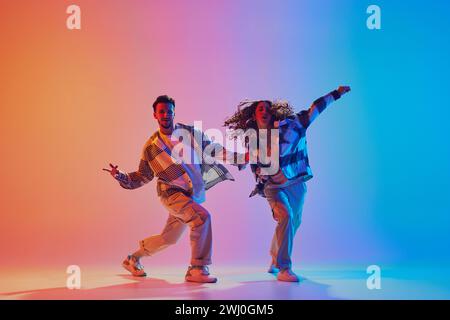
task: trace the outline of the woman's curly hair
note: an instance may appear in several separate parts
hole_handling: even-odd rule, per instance
[[[225,120],[224,127],[234,130],[240,130],[238,129],[246,130],[250,128],[257,129],[256,121],[252,118],[255,113],[256,107],[260,102],[265,102],[269,104],[271,112],[273,117],[272,121],[277,121],[285,119],[294,115],[294,109],[288,101],[281,101],[259,100],[244,100],[239,103],[238,109],[232,116]]]

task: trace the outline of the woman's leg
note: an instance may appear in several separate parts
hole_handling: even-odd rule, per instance
[[[277,224],[271,245],[271,251],[272,258],[278,268],[283,269],[291,268],[292,263],[291,259],[294,237],[301,223],[302,211],[306,189],[306,184],[303,182],[299,182],[291,185],[285,188],[273,188],[265,190],[265,194],[272,210],[274,219],[277,221]]]
[[[277,223],[272,241],[273,257],[276,262],[276,267],[283,269],[291,267],[291,256],[294,233],[294,228],[293,213],[286,194],[282,188],[275,188],[274,189],[266,190],[266,196],[272,210],[273,216]]]

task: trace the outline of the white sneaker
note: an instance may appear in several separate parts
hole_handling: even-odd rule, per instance
[[[217,282],[217,278],[210,275],[209,271],[207,266],[190,266],[187,271],[186,275],[185,276],[185,280],[189,282],[209,283],[213,283]]]
[[[144,268],[140,263],[140,261],[133,256],[132,255],[128,255],[126,259],[122,262],[122,266],[134,276],[137,277],[145,277],[146,275]]]
[[[299,278],[289,267],[288,269],[284,269],[279,272],[277,276],[277,280],[279,281],[292,282],[299,282]]]

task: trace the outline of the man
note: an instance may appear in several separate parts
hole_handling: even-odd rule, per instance
[[[216,282],[217,278],[209,274],[207,266],[211,264],[212,244],[211,215],[201,204],[205,199],[205,191],[221,181],[234,180],[231,174],[220,164],[210,161],[206,164],[203,158],[205,149],[213,147],[221,152],[212,155],[226,160],[230,155],[222,146],[212,143],[205,135],[192,127],[178,123],[174,125],[175,109],[175,101],[166,95],[157,97],[153,104],[154,118],[158,121],[159,129],[148,139],[143,148],[138,170],[130,173],[125,173],[119,170],[117,166],[110,164],[111,169],[102,169],[109,172],[119,183],[124,189],[137,189],[157,177],[157,192],[163,205],[169,211],[169,216],[161,234],[151,236],[139,242],[141,247],[125,259],[121,265],[135,276],[147,276],[139,259],[145,256],[151,256],[170,245],[175,244],[187,226],[190,228],[191,262],[185,277],[186,281],[211,283]],[[184,136],[181,143],[175,136],[180,132],[187,132],[188,137]]]

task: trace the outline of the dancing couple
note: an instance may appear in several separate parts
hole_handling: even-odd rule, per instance
[[[331,103],[351,90],[347,85],[341,87],[314,101],[308,109],[296,113],[288,102],[263,100],[241,102],[236,112],[224,122],[224,126],[232,130],[254,130],[257,134],[256,148],[249,148],[248,142],[245,155],[229,151],[217,142],[212,142],[203,132],[192,126],[174,122],[175,112],[175,100],[165,95],[157,97],[153,104],[153,115],[159,126],[158,130],[152,134],[143,147],[137,171],[127,173],[119,170],[117,165],[110,164],[110,168],[106,169],[123,188],[132,190],[141,187],[157,177],[157,192],[162,204],[168,212],[168,217],[162,232],[139,241],[139,248],[124,259],[121,265],[134,276],[140,277],[147,276],[140,258],[147,256],[152,256],[170,245],[175,244],[187,227],[190,228],[191,260],[184,279],[191,282],[212,283],[218,280],[209,273],[208,267],[212,262],[212,238],[211,215],[202,205],[205,200],[206,191],[221,181],[235,180],[222,163],[231,163],[237,165],[242,169],[249,163],[257,184],[250,196],[259,195],[266,198],[272,211],[273,217],[277,223],[270,247],[271,263],[268,272],[276,274],[279,281],[298,282],[299,278],[292,270],[291,258],[295,234],[301,222],[303,204],[306,192],[306,181],[312,178],[312,172],[309,165],[306,140],[306,131],[311,124]],[[277,164],[275,172],[266,168],[273,165],[261,160],[265,156],[271,158],[271,155],[276,155]],[[277,140],[272,142],[273,136],[270,132],[274,129],[278,130]],[[183,139],[179,139],[179,132],[183,132]]]

